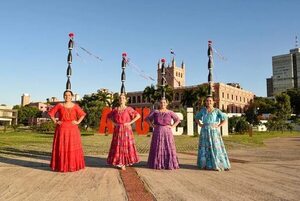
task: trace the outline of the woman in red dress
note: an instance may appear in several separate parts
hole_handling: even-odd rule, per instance
[[[85,112],[76,104],[72,103],[73,92],[69,91],[64,91],[64,103],[60,103],[53,107],[48,114],[56,125],[53,143],[52,155],[51,159],[50,166],[53,171],[66,172],[70,172],[79,170],[84,168],[85,164],[79,129],[78,126],[85,116]],[[58,120],[56,117],[57,114]]]
[[[139,158],[136,150],[134,138],[131,126],[136,120],[140,118],[140,115],[132,108],[126,106],[126,98],[125,94],[120,94],[119,100],[120,106],[113,109],[108,116],[112,121],[114,125],[114,130],[110,149],[107,161],[108,164],[116,166],[122,169],[122,170],[126,170],[126,166],[139,162]]]

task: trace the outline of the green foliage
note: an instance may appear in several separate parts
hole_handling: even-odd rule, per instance
[[[165,97],[169,102],[170,104],[173,100],[173,90],[170,86],[166,85],[164,88],[161,86],[160,86],[156,89],[155,96],[157,101],[159,101],[161,99],[162,95],[163,88],[165,91]]]
[[[114,93],[113,95],[113,99],[112,104],[111,103],[112,108],[118,107],[119,105],[119,94],[118,93]]]
[[[200,109],[204,104],[205,98],[207,97],[208,93],[209,86],[207,85],[199,85],[198,88],[194,89],[185,89],[182,96],[181,103],[184,106],[188,107],[192,107],[196,110]]]
[[[147,99],[148,101],[152,103],[153,107],[155,103],[155,102],[160,100],[163,88],[160,86],[157,88],[156,89],[154,85],[150,85],[152,86],[147,86],[144,90],[142,95],[143,97],[143,99]],[[173,99],[173,89],[169,86],[167,85],[164,87],[166,99],[171,103]]]
[[[187,133],[187,110],[185,108],[181,107],[179,109],[175,110],[174,111],[174,112],[178,112],[182,114],[183,116],[183,120],[181,120],[180,124],[181,128],[182,126],[184,130],[184,133]]]
[[[106,99],[103,98],[101,91],[96,92],[98,93],[94,93],[90,95],[85,95],[79,103],[79,104],[86,113],[87,114],[85,118],[83,120],[81,124],[84,125],[86,129],[91,128],[96,129],[99,127],[99,123],[103,107],[104,108],[108,104]]]
[[[152,103],[153,104],[155,103],[157,99],[156,94],[157,96],[155,87],[152,83],[151,86],[147,86],[144,90],[142,95],[144,100],[145,98],[147,101]]]
[[[241,117],[238,122],[237,122],[235,131],[238,133],[243,134],[249,131],[249,126],[250,126],[249,124],[244,117]]]
[[[228,124],[229,132],[232,133],[236,133],[243,134],[247,132],[248,132],[250,124],[249,126],[249,123],[245,120],[247,119],[243,116],[244,117],[239,117],[235,116],[230,118],[229,117]]]
[[[281,93],[275,97],[276,101],[276,109],[271,119],[265,124],[268,129],[268,130],[273,131],[279,130],[283,132],[285,130],[290,130],[293,128],[292,127],[288,121],[291,115],[291,111],[290,98],[286,93]]]
[[[55,129],[55,124],[51,121],[45,121],[47,122],[43,122],[38,125],[34,126],[34,128],[33,129],[38,132],[43,133],[51,133],[49,132],[53,133]]]
[[[297,115],[300,115],[300,89],[299,89],[293,88],[295,89],[291,89],[287,90],[287,94],[290,98],[290,102],[292,110],[293,113]]]
[[[228,127],[229,133],[234,133],[236,126],[237,123],[240,117],[234,116],[230,118],[228,118]]]
[[[189,107],[193,107],[194,105],[197,101],[198,100],[196,95],[193,89],[185,89],[182,96],[181,103],[184,106]]]
[[[38,118],[42,116],[42,113],[38,108],[34,107],[26,106],[22,107],[16,106],[13,108],[18,110],[18,122],[22,124],[27,125],[29,124],[29,119],[32,118]]]
[[[262,114],[273,114],[276,110],[276,105],[275,100],[267,98],[261,97],[255,97],[253,103],[252,101],[245,112],[245,116],[247,121],[251,123],[253,125],[258,125],[259,123],[259,121],[258,116]]]

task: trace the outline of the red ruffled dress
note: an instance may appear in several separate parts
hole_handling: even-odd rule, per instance
[[[73,107],[69,108],[64,107],[62,104],[58,104],[52,108],[48,114],[52,117],[58,117],[62,124],[56,126],[53,143],[52,154],[50,166],[53,171],[66,172],[70,172],[79,170],[84,168],[85,164],[82,146],[80,135],[80,131],[77,125],[72,124],[72,120],[78,120],[80,117],[85,115],[85,113],[76,103]]]
[[[116,166],[131,165],[135,163],[139,162],[139,158],[137,154],[134,138],[133,133],[131,127],[124,126],[124,123],[129,123],[138,114],[134,109],[130,107],[126,107],[123,111],[118,111],[115,107],[108,116],[109,118],[114,120],[114,122],[118,124],[114,127],[114,130],[110,149],[107,161],[108,164]]]

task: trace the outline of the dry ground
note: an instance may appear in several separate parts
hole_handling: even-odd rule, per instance
[[[140,178],[144,183],[145,187],[152,193],[156,200],[234,200],[238,201],[245,200],[268,200],[272,201],[277,200],[299,200],[300,196],[300,137],[292,137],[288,138],[276,138],[265,141],[266,146],[262,148],[229,149],[229,156],[232,162],[232,169],[227,172],[219,172],[198,170],[196,166],[196,157],[195,153],[191,153],[187,154],[183,153],[178,154],[179,160],[181,165],[181,169],[173,171],[162,171],[152,170],[145,168],[147,157],[146,153],[141,155],[142,161],[135,168]],[[53,172],[48,168],[49,162],[49,156],[40,152],[32,152],[28,153],[15,149],[11,148],[6,150],[7,152],[5,156],[0,157],[0,200],[6,201],[13,200],[27,201],[61,200],[65,201],[72,200],[78,201],[93,200],[128,200],[127,193],[120,175],[119,170],[109,167],[105,165],[105,155],[97,156],[86,156],[86,160],[87,168],[81,171],[72,173],[59,173]]]

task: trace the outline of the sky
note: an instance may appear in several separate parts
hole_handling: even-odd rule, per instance
[[[77,45],[73,52],[72,75],[71,80],[73,92],[82,96],[96,92],[99,88],[106,88],[114,92],[119,92],[121,84],[120,78],[122,53],[126,52],[132,63],[146,74],[156,79],[157,62],[162,58],[166,58],[169,63],[171,59],[170,48],[174,51],[177,64],[186,63],[186,86],[207,82],[207,41],[212,39],[214,48],[221,56],[214,54],[214,81],[226,83],[231,82],[239,83],[245,90],[253,92],[256,96],[266,96],[266,79],[272,75],[272,56],[289,53],[290,49],[295,48],[295,36],[300,37],[299,15],[300,1],[296,0],[225,0],[206,1],[198,0],[153,0],[149,1],[137,0],[89,0],[83,1],[71,0],[11,0],[0,2],[0,103],[11,106],[19,104],[23,93],[29,93],[33,102],[44,101],[48,98],[55,97],[62,99],[62,94],[65,89],[69,33],[75,33],[74,41]],[[156,83],[139,75],[132,67],[126,67],[126,91],[142,91],[145,87]],[[83,51],[80,47],[103,59],[101,61]]]

